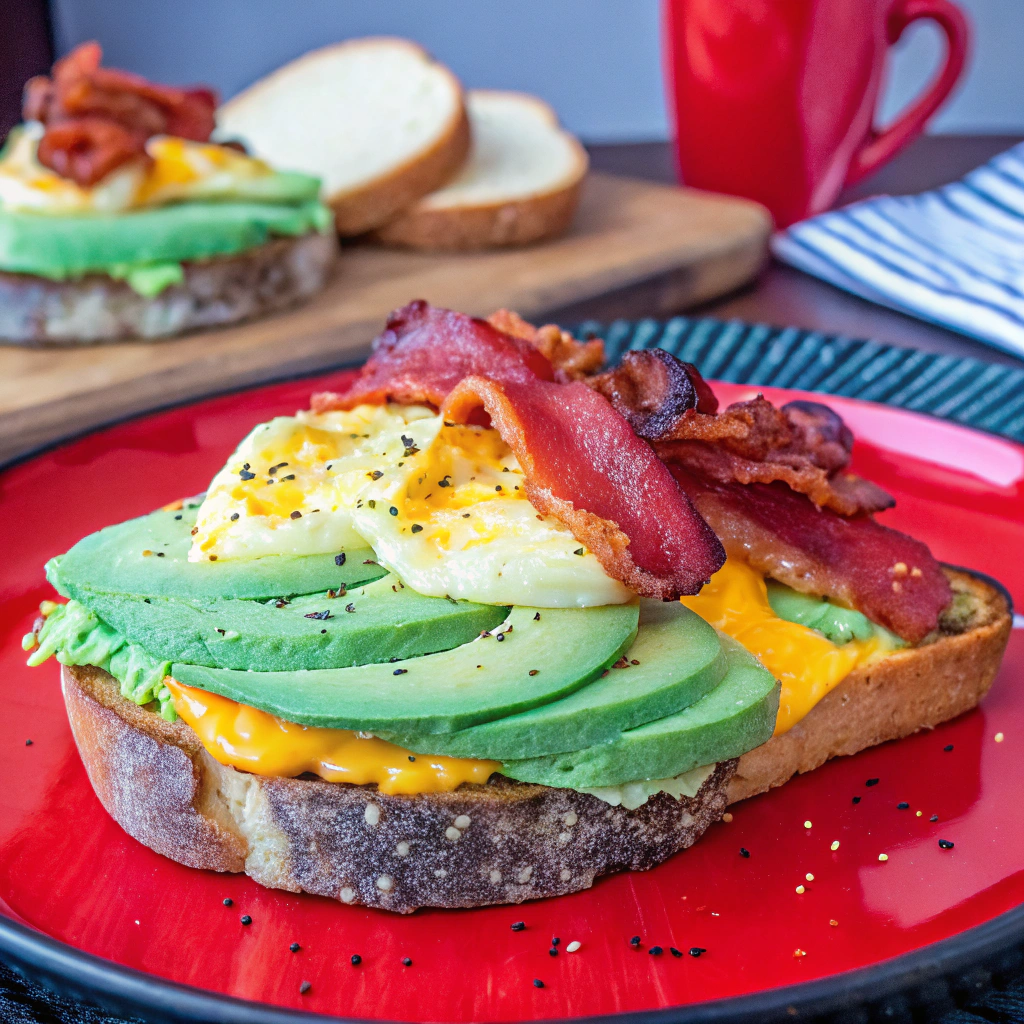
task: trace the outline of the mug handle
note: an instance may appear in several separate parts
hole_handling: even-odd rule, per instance
[[[897,0],[889,14],[886,27],[889,45],[893,45],[912,21],[924,18],[933,19],[947,36],[947,51],[944,64],[925,93],[888,128],[882,132],[872,129],[851,162],[845,182],[846,187],[852,185],[874,172],[922,132],[927,121],[948,96],[963,71],[970,43],[970,30],[965,15],[949,0]]]

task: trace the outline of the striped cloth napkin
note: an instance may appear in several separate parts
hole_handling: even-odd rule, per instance
[[[772,238],[772,250],[779,259],[850,292],[880,304],[967,334],[1024,358],[1024,142],[967,175],[963,180],[915,196],[879,196],[799,222]]]

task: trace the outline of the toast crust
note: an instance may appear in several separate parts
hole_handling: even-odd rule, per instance
[[[898,651],[874,664],[856,668],[789,730],[742,756],[728,789],[728,800],[731,804],[782,785],[796,774],[811,771],[834,757],[852,755],[863,749],[937,725],[974,708],[992,686],[1012,629],[1012,614],[1003,594],[981,579],[964,572],[945,569],[955,592],[974,595],[979,609],[971,628],[964,632],[942,635],[920,646]]]
[[[613,807],[591,795],[493,777],[487,785],[464,785],[454,792],[406,796],[380,794],[374,786],[334,784],[311,778],[269,778],[246,774],[215,762],[185,722],[170,723],[123,698],[113,677],[94,667],[62,667],[62,687],[73,734],[94,790],[107,811],[134,838],[163,855],[190,867],[229,872],[245,872],[262,885],[405,913],[427,906],[452,908],[514,903],[588,889],[598,876],[615,871],[649,869],[693,844],[725,810],[726,786],[736,761],[721,762],[693,799],[658,794],[636,810]]]
[[[232,108],[252,104],[258,108],[262,101],[262,95],[302,63],[320,61],[328,54],[342,55],[353,50],[388,45],[407,49],[431,65],[448,80],[457,100],[452,116],[431,145],[386,173],[356,186],[327,195],[323,201],[333,209],[338,235],[349,237],[363,234],[385,223],[422,197],[446,184],[462,166],[469,152],[471,133],[461,82],[448,68],[436,60],[422,47],[408,40],[395,37],[368,37],[338,43],[312,51],[263,78],[226,103],[221,110],[230,112]]]
[[[326,284],[337,258],[338,244],[334,236],[311,232],[294,238],[277,238],[238,253],[184,264],[185,282],[171,286],[152,298],[140,295],[124,282],[99,273],[64,281],[54,281],[33,275],[0,271],[0,342],[39,345],[77,345],[135,339],[159,339],[192,330],[233,324],[285,308],[312,296]]]

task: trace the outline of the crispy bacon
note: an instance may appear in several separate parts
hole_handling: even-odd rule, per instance
[[[470,375],[453,390],[441,408],[446,421],[467,422],[481,407],[515,454],[525,474],[525,490],[534,508],[567,524],[576,538],[594,553],[608,574],[643,596],[669,600],[696,593],[725,560],[723,546],[680,489],[665,466],[603,397],[582,383],[557,384],[538,380],[505,380]]]
[[[677,464],[672,466],[673,475],[721,540],[730,556],[743,558],[757,570],[800,591],[831,599],[856,609],[911,643],[919,642],[936,628],[939,615],[953,597],[946,577],[925,544],[877,523],[871,516],[844,517],[826,508],[816,508],[809,498],[778,482],[767,484],[725,483],[700,477]]]
[[[131,73],[99,67],[102,53],[97,42],[84,43],[54,65],[51,79],[40,75],[28,82],[24,92],[23,111],[24,119],[40,121],[47,127],[37,153],[42,164],[85,187],[92,186],[112,170],[133,159],[145,159],[145,143],[154,134],[166,134],[203,142],[208,141],[215,125],[216,94],[207,88],[181,89],[158,85]]]
[[[604,342],[597,338],[584,342],[579,341],[553,323],[537,328],[512,311],[502,308],[487,318],[489,323],[503,332],[527,341],[543,353],[553,366],[556,380],[563,383],[584,378],[595,373],[604,363]]]
[[[335,409],[350,409],[362,403],[380,404],[389,401],[404,403],[425,403],[440,407],[448,395],[464,377],[475,374],[485,374],[504,381],[554,380],[554,369],[544,354],[523,338],[506,333],[484,320],[446,309],[433,307],[422,300],[416,300],[389,315],[385,331],[373,342],[373,354],[350,389],[341,395],[330,392],[313,394],[310,407],[319,412]]]
[[[717,402],[697,370],[659,349],[627,353],[619,368],[591,379],[589,383],[607,397],[640,435],[648,439],[666,462],[682,465],[720,482],[763,483],[782,481],[817,504],[848,516],[880,511],[893,505],[893,499],[879,487],[845,471],[853,442],[852,434],[837,414],[822,403],[795,401],[779,409],[760,396],[717,413]]]

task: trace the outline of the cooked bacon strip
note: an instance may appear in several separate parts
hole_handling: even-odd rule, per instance
[[[892,506],[892,497],[875,485],[845,471],[854,439],[841,418],[824,404],[804,401],[790,402],[780,410],[760,396],[750,401],[736,403],[716,415],[717,403],[697,369],[658,349],[627,353],[619,367],[588,382],[607,397],[640,435],[651,441],[664,461],[681,464],[722,482],[765,483],[781,480],[819,505],[849,516],[879,511]]]
[[[683,494],[662,462],[602,396],[581,383],[558,384],[534,380],[500,380],[470,375],[451,392],[441,409],[446,421],[467,422],[482,407],[517,458],[525,474],[525,492],[536,509],[565,523],[576,538],[594,553],[607,573],[643,596],[668,600],[696,593],[725,560],[722,545]]]
[[[830,510],[816,508],[809,498],[779,483],[765,484],[724,483],[701,478],[674,464],[671,472],[723,543],[730,556],[741,557],[759,571],[802,592],[824,597],[854,608],[911,643],[919,642],[936,628],[939,614],[953,598],[947,579],[925,544],[875,522],[869,515],[848,519]]]
[[[554,372],[550,362],[538,349],[524,339],[503,332],[484,320],[446,309],[433,307],[422,300],[416,300],[389,315],[385,331],[373,342],[373,354],[364,366],[360,376],[345,394],[326,392],[312,395],[311,406],[317,413],[334,409],[350,409],[362,403],[379,404],[389,401],[404,403],[425,403],[440,407],[448,395],[464,377],[474,374],[485,374],[504,381],[553,380]]]
[[[92,186],[112,170],[133,159],[145,159],[146,139],[159,133],[203,142],[208,141],[215,125],[216,94],[208,88],[181,89],[154,84],[135,74],[100,67],[102,52],[97,42],[86,42],[53,66],[52,78],[37,76],[26,84],[22,111],[25,119],[41,121],[47,128],[39,147],[38,158],[42,164],[85,187]]]
[[[529,342],[546,356],[553,366],[556,380],[562,383],[585,378],[599,370],[604,362],[604,342],[597,338],[584,342],[578,341],[569,333],[552,324],[536,327],[525,320],[512,310],[500,309],[487,318],[489,323],[501,331]]]

